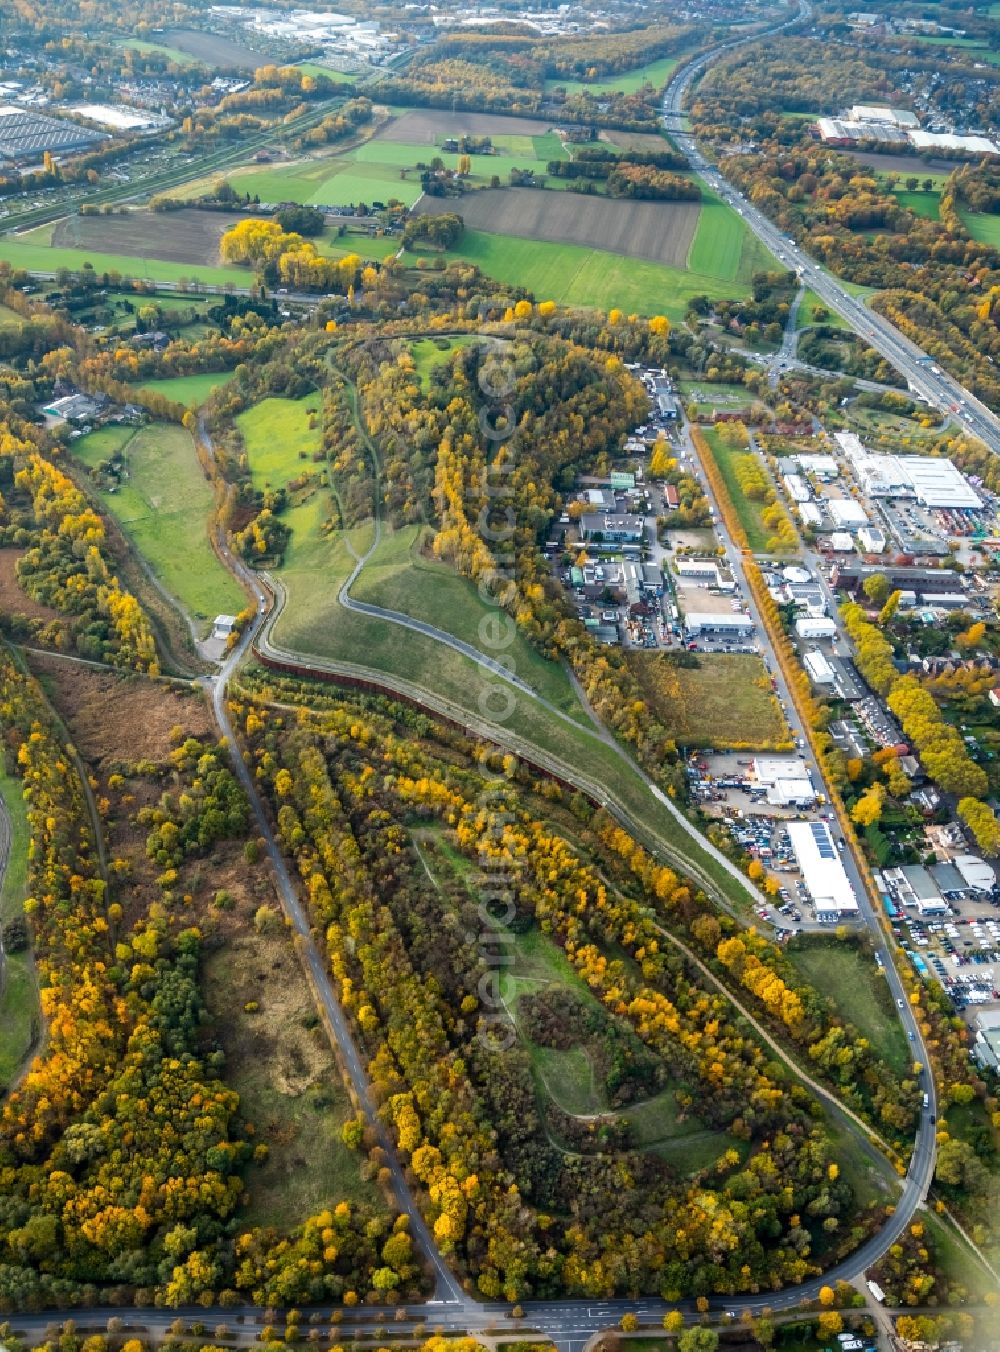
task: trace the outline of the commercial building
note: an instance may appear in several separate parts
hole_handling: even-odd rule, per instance
[[[988,893],[992,891],[996,883],[996,873],[992,866],[982,859],[976,856],[964,854],[955,857],[952,861],[961,874],[971,891],[979,893]]]
[[[990,1010],[975,1015],[975,1038],[974,1049],[977,1060],[985,1068],[1000,1072],[1000,1010]]]
[[[942,457],[882,455],[870,453],[853,433],[835,433],[835,438],[849,461],[858,484],[869,497],[913,497],[920,505],[931,508],[980,510],[983,506],[982,500],[955,465]]]
[[[914,129],[919,127],[919,119],[914,113],[908,110],[886,106],[864,105],[854,105],[850,110],[851,121],[863,123],[872,123],[897,127]]]
[[[580,521],[584,539],[597,541],[601,540],[612,543],[641,543],[645,532],[645,525],[643,516],[611,513],[601,514],[584,514]]]
[[[848,531],[835,531],[829,538],[828,543],[828,547],[832,552],[839,553],[850,553],[854,552],[855,546],[853,537]]]
[[[748,635],[754,633],[754,622],[749,616],[738,613],[710,613],[690,612],[685,615],[685,626],[688,634],[692,636],[716,634],[722,636]]]
[[[851,499],[842,498],[829,500],[826,505],[835,528],[839,530],[856,531],[868,524],[868,517],[861,505]]]
[[[807,890],[815,908],[816,919],[821,923],[835,923],[858,914],[858,901],[826,822],[799,821],[790,822],[787,829],[790,843]]]
[[[766,799],[770,805],[783,807],[806,807],[815,802],[817,794],[807,768],[799,758],[779,758],[757,757],[753,763],[753,777],[758,785],[766,790]]]
[[[798,512],[801,520],[804,526],[817,528],[822,525],[823,515],[819,506],[813,502],[804,502],[798,506]]]
[[[833,685],[835,677],[833,669],[823,654],[817,650],[812,650],[805,653],[803,660],[803,664],[812,681],[817,685]]]
[[[949,909],[936,881],[925,867],[918,865],[909,865],[883,871],[883,876],[902,906],[916,909],[921,916],[946,914]]]
[[[877,527],[868,525],[861,528],[858,532],[858,541],[860,546],[866,554],[875,554],[884,553],[886,546],[886,538],[882,530]]]
[[[837,630],[836,622],[831,617],[813,617],[803,616],[795,620],[796,633],[800,639],[822,639],[835,637]]]
[[[824,143],[837,146],[849,146],[856,143],[874,142],[891,145],[906,145],[909,136],[905,130],[887,124],[859,122],[847,119],[822,117],[817,120],[816,128],[820,138]]]
[[[790,498],[795,502],[800,504],[808,502],[812,496],[809,488],[804,479],[799,474],[784,474],[783,479],[784,487]]]
[[[718,584],[720,574],[718,564],[715,560],[703,558],[682,558],[677,560],[675,565],[678,576],[705,580],[712,584]]]

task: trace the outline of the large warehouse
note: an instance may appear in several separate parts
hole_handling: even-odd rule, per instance
[[[858,914],[858,901],[827,824],[821,821],[789,822],[787,829],[790,843],[807,889],[815,907],[816,918],[819,923],[835,923]]]
[[[107,138],[104,134],[78,125],[74,123],[45,116],[34,111],[11,105],[0,105],[0,158],[19,163],[41,164],[45,150],[57,155],[87,148]]]
[[[914,497],[923,506],[932,508],[980,510],[983,505],[982,500],[954,464],[944,458],[910,455],[906,456],[871,454],[864,447],[844,446],[856,479],[869,497]]]

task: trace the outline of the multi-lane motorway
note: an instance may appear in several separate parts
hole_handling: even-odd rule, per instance
[[[979,437],[995,452],[1000,452],[1000,419],[885,318],[871,311],[836,278],[832,276],[725,179],[714,164],[700,150],[694,139],[682,126],[682,110],[691,88],[718,57],[764,35],[757,34],[711,48],[686,66],[668,86],[663,103],[664,123],[671,138],[689,159],[693,169],[714,192],[742,215],[751,229],[783,265],[798,272],[805,283],[863,339],[882,354],[898,370],[912,392],[943,413],[955,416],[965,428]],[[810,8],[806,0],[801,0],[799,15],[769,31],[775,34],[808,18]]]

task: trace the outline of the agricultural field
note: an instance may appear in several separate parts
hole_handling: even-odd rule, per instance
[[[133,50],[142,55],[159,55],[165,57],[179,66],[189,66],[199,64],[198,60],[188,52],[183,51],[178,47],[173,47],[164,43],[154,42],[132,38],[115,39],[115,45]]]
[[[848,150],[843,151],[878,173],[895,173],[902,179],[916,177],[922,185],[925,179],[931,179],[935,190],[939,190],[952,170],[958,166],[960,162],[937,157],[926,158],[900,154]]]
[[[769,749],[791,743],[788,727],[772,689],[762,659],[753,653],[697,653],[697,667],[679,666],[671,654],[637,651],[628,652],[627,659],[658,717],[680,745],[687,747],[736,746]]]
[[[952,48],[958,56],[971,61],[993,65],[1000,65],[1000,53],[992,49],[985,43],[976,38],[960,37],[945,35],[914,35],[914,39],[923,45]]]
[[[545,85],[546,90],[563,89],[568,93],[585,92],[596,94],[609,91],[620,91],[626,93],[635,93],[648,83],[659,90],[666,84],[678,62],[678,57],[665,57],[633,69],[591,81],[583,81],[558,78],[546,80]]]
[[[661,152],[670,148],[670,142],[664,137],[656,133],[635,132],[604,129],[599,134],[599,139],[614,148],[621,150]]]
[[[214,390],[226,384],[232,377],[232,373],[220,372],[158,379],[138,383],[135,388],[161,394],[168,399],[184,405],[189,408],[196,408],[203,404]]]
[[[144,210],[106,216],[70,216],[56,223],[50,239],[54,248],[88,249],[98,252],[143,257],[153,248],[157,259],[164,262],[219,265],[219,244],[222,234],[243,218],[242,214],[209,212],[191,209],[156,216]]]
[[[399,141],[420,145],[426,149],[439,144],[442,139],[451,136],[492,136],[495,142],[504,137],[536,137],[549,133],[552,125],[550,121],[517,117],[505,117],[494,113],[459,112],[425,109],[407,111],[385,125],[378,133],[378,139]]]
[[[0,1093],[16,1074],[30,1051],[39,1023],[38,997],[33,961],[29,951],[6,954],[0,974]],[[28,828],[21,781],[7,773],[0,757],[0,792],[10,829],[10,844],[0,890],[0,927],[23,914],[22,904],[26,895],[26,876],[28,856]]]
[[[566,192],[556,195],[546,190],[526,189],[486,190],[463,198],[459,206],[467,228],[487,230],[494,234],[604,250],[676,268],[685,268],[701,222],[701,205],[696,202],[674,202],[670,203],[625,201]],[[456,209],[456,204],[448,199],[424,198],[417,209],[418,213],[439,215]]]
[[[198,460],[192,439],[187,430],[171,424],[151,423],[139,429],[101,429],[73,443],[73,451],[82,464],[94,471],[116,453],[127,461],[127,477],[122,487],[110,492],[110,482],[98,474],[97,491],[103,507],[114,517],[141,557],[147,561],[160,583],[204,633],[216,614],[239,612],[245,601],[244,594],[211,549],[206,526],[214,506],[213,494]]]
[[[959,214],[973,239],[1000,248],[1000,215],[996,215],[984,213],[975,213],[960,207]]]
[[[157,282],[187,282],[195,284],[246,287],[251,279],[247,269],[238,267],[192,265],[143,256],[110,252],[93,245],[82,247],[57,246],[52,243],[53,225],[47,224],[17,235],[7,234],[0,235],[0,260],[31,272],[54,273],[62,268],[79,271],[88,263],[100,275],[106,272]],[[112,218],[97,218],[102,222]]]
[[[160,36],[165,46],[186,53],[208,66],[252,71],[272,60],[271,54],[254,49],[242,42],[203,31],[182,28],[164,30]]]

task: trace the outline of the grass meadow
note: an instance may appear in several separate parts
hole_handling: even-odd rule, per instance
[[[209,545],[207,526],[213,507],[213,495],[197,457],[192,438],[185,428],[163,423],[149,423],[138,430],[102,428],[72,444],[74,453],[84,465],[94,468],[120,449],[127,458],[128,481],[114,493],[99,488],[99,498],[163,585],[204,633],[216,614],[240,611],[245,602],[244,594]]]
[[[21,1067],[30,1051],[39,1016],[37,984],[30,952],[6,954],[0,1000],[0,1094]],[[4,925],[22,913],[22,904],[26,896],[29,832],[20,779],[6,773],[0,758],[0,792],[10,824],[10,848],[0,894],[0,925]]]
[[[219,372],[150,380],[136,383],[135,388],[161,394],[168,399],[184,405],[189,408],[196,408],[205,402],[214,390],[226,384],[232,377],[232,373]]]

